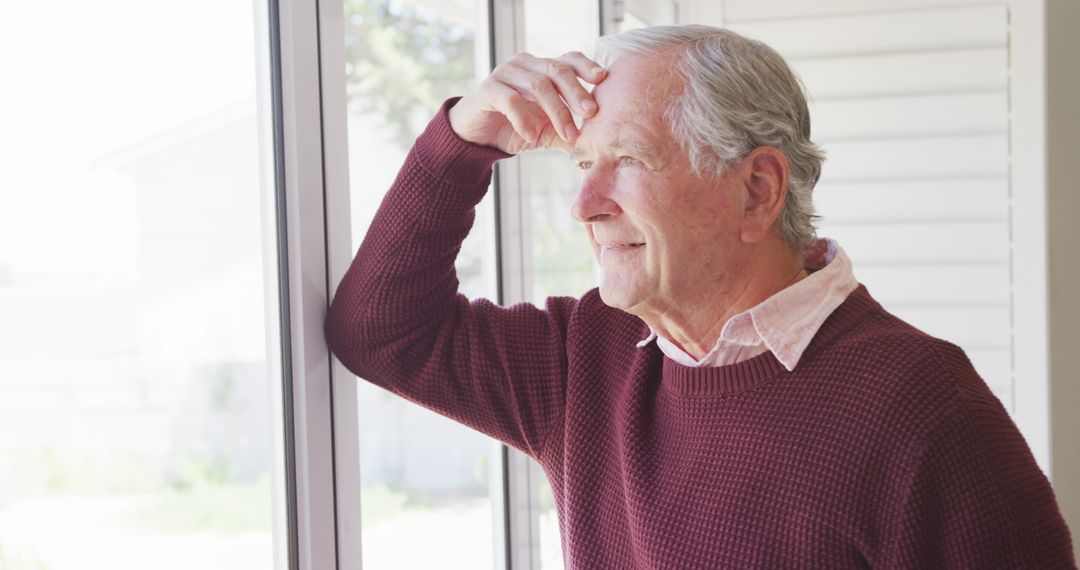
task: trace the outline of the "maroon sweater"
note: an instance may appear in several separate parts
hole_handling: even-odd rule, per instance
[[[337,291],[325,327],[333,352],[357,375],[518,448],[539,461],[550,480],[557,506],[568,569],[815,568],[1075,568],[1069,534],[1049,485],[1013,422],[958,347],[924,334],[888,313],[861,286],[828,319],[791,373],[769,352],[735,365],[690,369],[663,357],[656,345],[634,346],[650,332],[640,319],[604,305],[594,289],[580,298],[551,298],[542,309],[525,303],[508,308],[458,295],[453,262],[501,152],[460,141],[449,127],[444,108],[419,139],[381,207],[354,262]]]

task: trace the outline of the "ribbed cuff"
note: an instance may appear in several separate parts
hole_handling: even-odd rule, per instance
[[[447,100],[417,140],[413,152],[422,167],[429,173],[453,185],[464,186],[487,185],[491,175],[493,164],[498,160],[513,156],[495,148],[474,144],[462,139],[453,131],[448,118],[449,109],[461,98],[456,97]]]

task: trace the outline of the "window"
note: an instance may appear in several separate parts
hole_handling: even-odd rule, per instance
[[[960,343],[1017,421],[1045,469],[1049,464],[1046,219],[1044,6],[1012,0],[745,1],[635,0],[486,2],[479,0],[342,0],[342,4],[285,0],[244,4],[195,0],[180,5],[114,0],[90,4],[63,0],[0,7],[0,42],[9,89],[0,108],[0,432],[0,568],[357,568],[362,554],[365,568],[562,568],[558,528],[550,490],[538,465],[467,429],[361,382],[331,375],[321,336],[321,312],[337,266],[348,262],[413,139],[447,95],[465,93],[498,62],[521,50],[549,56],[589,47],[598,32],[675,22],[717,23],[766,41],[787,57],[809,86],[816,136],[831,154],[817,194],[824,236],[837,237],[854,259],[856,273],[886,306],[927,331]],[[497,190],[482,204],[457,266],[465,294],[511,303],[581,293],[594,285],[593,261],[582,230],[568,215],[579,177],[568,157],[538,151],[501,164]],[[353,176],[339,186],[338,158]]]
[[[282,409],[273,177],[262,166],[272,159],[259,153],[272,126],[259,121],[257,110],[270,100],[256,79],[268,67],[263,6],[202,0],[177,4],[115,0],[89,3],[64,0],[45,4],[8,4],[0,9],[0,48],[5,54],[6,92],[0,115],[4,183],[0,185],[0,447],[0,567],[21,569],[280,568],[286,564]]]
[[[495,529],[502,516],[501,489],[501,448],[497,443],[472,430],[362,381],[357,388],[360,459],[362,554],[365,569],[419,568],[472,569],[493,568],[502,540]],[[416,138],[449,94],[463,94],[475,85],[478,74],[487,72],[487,27],[476,25],[483,13],[478,2],[433,3],[380,0],[345,0],[345,62],[353,251],[359,246],[367,226]],[[494,215],[490,195],[479,208],[476,225],[459,256],[457,266],[462,293],[474,298],[496,298]]]
[[[596,285],[596,273],[592,250],[583,226],[571,217],[570,208],[578,191],[580,172],[568,155],[560,150],[526,152],[516,159],[516,185],[522,196],[521,203],[526,206],[521,213],[524,238],[520,278],[524,284],[523,292],[526,300],[542,307],[547,297],[556,295],[579,296]],[[527,0],[524,4],[524,50],[540,57],[554,57],[571,50],[589,53],[600,29],[597,6],[568,0],[546,1]],[[531,526],[535,528],[532,539],[539,543],[532,563],[543,570],[562,569],[563,565],[559,526],[551,488],[538,463],[530,460],[527,464]]]

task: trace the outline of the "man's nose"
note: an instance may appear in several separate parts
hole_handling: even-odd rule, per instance
[[[597,222],[616,215],[621,211],[616,201],[612,199],[614,179],[611,172],[606,172],[599,164],[584,172],[577,196],[573,204],[571,213],[574,219],[583,223]]]

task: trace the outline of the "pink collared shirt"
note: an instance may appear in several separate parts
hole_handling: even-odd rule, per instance
[[[817,331],[828,317],[858,285],[849,259],[836,242],[830,239],[820,239],[804,252],[804,265],[809,273],[807,277],[776,293],[759,304],[730,318],[725,324],[716,343],[709,353],[699,360],[695,360],[671,341],[652,332],[649,337],[638,343],[638,347],[643,347],[653,340],[667,357],[680,364],[692,367],[719,366],[735,364],[770,350],[787,370],[793,370]]]

